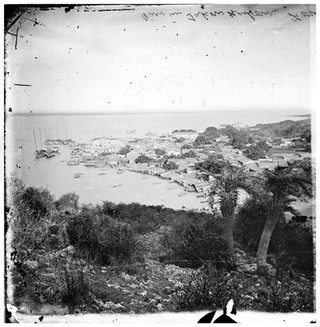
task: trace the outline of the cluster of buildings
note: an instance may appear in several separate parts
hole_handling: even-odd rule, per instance
[[[217,138],[215,144],[203,145],[196,148],[193,145],[193,141],[199,134],[193,130],[177,130],[169,134],[158,135],[150,133],[143,138],[135,138],[128,136],[125,138],[111,138],[103,137],[93,139],[90,144],[74,145],[72,152],[72,156],[68,164],[77,164],[82,163],[88,166],[95,166],[100,167],[107,165],[114,167],[126,167],[130,170],[145,174],[153,175],[162,178],[171,180],[183,186],[189,191],[194,191],[207,193],[210,185],[205,181],[204,174],[195,168],[196,164],[203,161],[211,155],[216,154],[222,155],[223,160],[227,160],[233,165],[239,167],[244,167],[245,170],[252,173],[259,173],[266,169],[273,169],[277,167],[287,167],[290,162],[308,155],[307,153],[299,153],[281,146],[277,147],[272,147],[272,154],[267,158],[261,158],[257,160],[253,160],[249,159],[243,155],[241,150],[235,149],[230,145],[228,137],[224,136]],[[165,170],[163,166],[165,158],[175,165],[176,169],[170,170]],[[136,159],[142,155],[147,156],[150,161],[147,163],[136,163]],[[193,155],[188,158],[188,153],[192,150]]]

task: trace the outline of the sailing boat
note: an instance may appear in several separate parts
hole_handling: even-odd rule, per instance
[[[38,159],[43,157],[50,158],[51,158],[59,154],[59,148],[57,147],[53,147],[49,146],[48,148],[41,148],[38,150],[35,133],[33,130],[33,132],[36,148],[36,152],[35,152],[37,160]],[[39,128],[40,142],[40,148],[42,145],[42,136],[41,131]],[[46,137],[48,140],[47,134]],[[45,133],[46,135],[46,131],[45,129]]]

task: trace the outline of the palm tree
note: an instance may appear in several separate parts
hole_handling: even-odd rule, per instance
[[[265,170],[261,179],[263,181],[264,193],[259,195],[268,205],[267,219],[261,236],[257,252],[257,270],[263,274],[267,274],[267,261],[266,261],[270,240],[276,224],[280,219],[285,211],[288,211],[295,215],[299,214],[290,204],[294,200],[289,196],[296,195],[298,188],[308,194],[308,185],[310,185],[311,181],[310,177],[308,178],[305,173],[295,169],[297,167],[291,167],[283,169],[278,168],[273,171]]]
[[[215,174],[209,197],[209,203],[212,208],[217,202],[220,204],[220,211],[225,222],[225,236],[228,243],[230,254],[233,259],[234,256],[234,246],[233,229],[235,217],[235,213],[238,201],[239,192],[239,188],[246,190],[249,194],[252,193],[252,189],[249,177],[242,168],[234,167],[230,165],[226,165],[226,166],[220,169],[220,174]],[[216,202],[215,197],[219,198]]]

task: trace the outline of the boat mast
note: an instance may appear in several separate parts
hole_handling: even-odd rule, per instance
[[[40,149],[42,149],[42,140],[41,129],[39,129],[40,139]]]
[[[45,129],[46,145],[48,145],[48,148],[50,148],[50,145],[48,141],[47,129]]]
[[[34,129],[33,131],[33,134],[36,148],[36,151],[38,151],[37,143]]]

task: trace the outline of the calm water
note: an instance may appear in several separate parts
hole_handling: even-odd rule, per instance
[[[110,136],[116,137],[141,136],[148,132],[165,133],[171,132],[175,129],[191,128],[201,132],[208,126],[218,126],[225,124],[240,123],[244,125],[273,122],[289,119],[297,120],[302,118],[288,117],[289,112],[273,113],[252,111],[248,112],[189,113],[179,114],[149,114],[70,116],[12,116],[7,118],[6,151],[7,164],[6,169],[8,176],[12,173],[16,173],[27,185],[42,186],[46,187],[57,197],[65,193],[75,191],[80,197],[81,203],[98,203],[104,200],[116,202],[138,202],[146,204],[163,204],[168,207],[177,208],[200,208],[207,205],[202,202],[204,198],[197,198],[194,192],[180,197],[178,195],[182,190],[181,186],[175,189],[167,190],[170,186],[175,185],[154,176],[144,180],[143,175],[127,171],[118,175],[114,169],[103,170],[81,166],[67,166],[66,161],[70,155],[70,147],[60,147],[61,155],[50,159],[34,159],[34,153],[36,146],[33,133],[35,133],[38,149],[46,138],[72,138],[79,142],[89,142],[93,137]],[[81,178],[74,178],[75,173],[82,173]],[[136,130],[135,134],[128,135],[127,131]],[[122,184],[124,186],[113,188],[118,184]]]

